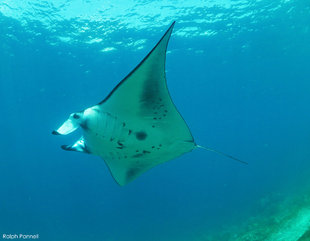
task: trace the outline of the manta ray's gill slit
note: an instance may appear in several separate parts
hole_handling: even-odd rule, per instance
[[[134,155],[133,154],[132,158],[139,158],[143,156],[143,154],[141,153],[139,153]]]
[[[132,158],[140,158],[145,156],[146,155],[151,154],[151,152],[146,150],[143,150],[142,153],[139,153],[132,155]]]
[[[98,129],[102,128],[100,132],[105,134],[101,136],[106,138],[105,139],[111,143],[112,147],[116,149],[121,150],[125,148],[125,144],[124,144],[133,131],[132,130],[128,128],[128,123],[124,120],[121,119],[107,111],[103,111],[99,114],[103,115],[103,117],[97,119],[97,123]]]
[[[80,123],[80,126],[84,131],[88,131],[89,130],[88,125],[88,121],[89,120],[85,119]]]

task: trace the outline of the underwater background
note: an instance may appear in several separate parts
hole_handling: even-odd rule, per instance
[[[39,234],[41,241],[59,241],[172,241],[285,240],[309,240],[310,214],[310,104],[310,0],[164,1],[133,1],[75,0],[33,1],[0,0],[0,104],[1,108],[0,171],[0,240],[3,234]],[[103,161],[99,157],[60,150],[60,144],[73,144],[81,132],[59,138],[50,134],[73,112],[82,110],[103,100],[117,83],[123,79],[150,51],[173,21],[177,21],[168,46],[166,66],[168,88],[174,102],[189,126],[197,143],[231,154],[250,164],[244,165],[211,152],[196,150],[152,169],[125,187],[116,184]]]

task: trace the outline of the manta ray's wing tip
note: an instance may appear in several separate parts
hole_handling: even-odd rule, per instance
[[[173,28],[176,22],[177,21],[173,21],[168,30],[168,31],[172,28]]]

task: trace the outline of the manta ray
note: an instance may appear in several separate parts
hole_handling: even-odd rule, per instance
[[[72,145],[66,145],[60,146],[67,151],[74,151],[97,155],[104,160],[116,182],[122,186],[134,180],[143,173],[157,165],[176,158],[196,148],[200,148],[219,153],[236,160],[242,162],[238,159],[224,153],[205,147],[196,144],[189,128],[174,104],[168,91],[165,73],[166,50],[175,23],[174,21],[163,36],[155,46],[139,64],[118,84],[106,98],[99,103],[82,111],[72,113],[68,119],[56,130],[51,133],[58,135],[67,135],[80,127],[83,133],[82,137]]]

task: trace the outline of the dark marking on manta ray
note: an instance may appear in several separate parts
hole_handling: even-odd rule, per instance
[[[149,79],[149,81],[145,81],[144,84],[142,92],[140,96],[140,98],[143,108],[149,109],[151,106],[153,102],[155,102],[157,96],[160,88],[159,83],[156,79]]]
[[[132,156],[134,158],[139,158],[143,156],[143,154],[139,153]]]
[[[142,131],[138,132],[136,132],[136,138],[139,140],[145,140],[147,136],[146,132]]]
[[[72,151],[74,150],[71,146],[67,145],[61,145],[61,147],[63,150]]]
[[[83,147],[84,152],[90,154],[91,153],[89,149],[84,142],[84,149]]]
[[[74,113],[73,118],[75,119],[79,119],[80,117],[78,114]]]
[[[53,135],[62,135],[60,133],[54,130],[52,132]]]
[[[87,131],[89,129],[88,126],[88,121],[86,120],[84,120],[84,122],[80,124],[80,127],[85,131]]]
[[[137,168],[130,168],[127,172],[126,176],[128,180],[129,178],[130,180],[130,178],[135,176],[139,171],[141,169]]]
[[[117,141],[117,143],[119,146],[115,148],[121,149],[125,148],[124,144],[119,141]]]

